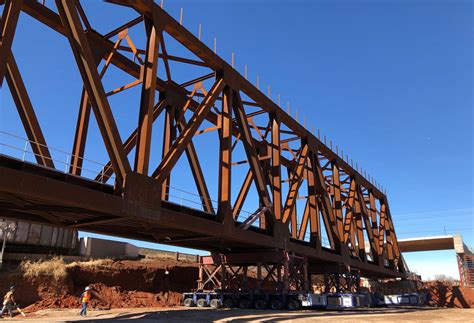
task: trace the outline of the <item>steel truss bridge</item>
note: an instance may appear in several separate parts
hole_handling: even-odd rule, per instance
[[[32,160],[4,150],[0,157],[0,215],[10,218],[60,225],[87,231],[222,253],[254,253],[280,250],[306,258],[311,268],[329,272],[344,268],[357,269],[366,277],[405,277],[407,269],[401,255],[386,195],[347,161],[297,121],[242,75],[154,2],[149,0],[110,0],[103,6],[132,12],[136,18],[106,33],[99,33],[92,25],[80,1],[66,0],[47,1],[23,0],[0,0],[3,10],[0,23],[0,80],[3,84],[2,91],[10,91],[31,148]],[[48,144],[27,90],[36,84],[25,84],[12,48],[20,14],[29,16],[66,40],[75,64],[64,69],[77,69],[83,83],[82,95],[78,94],[78,118],[67,161],[59,163]],[[132,87],[141,88],[140,97],[133,108],[138,118],[137,128],[129,134],[119,130],[109,98]],[[193,175],[188,184],[198,190],[199,208],[172,201],[170,183],[180,157],[186,160]],[[95,118],[108,162],[92,176],[86,173],[86,145],[90,118]],[[206,181],[207,167],[202,167],[195,142],[198,136],[213,136],[216,144],[206,147],[215,151],[217,169],[217,198],[212,199]],[[121,73],[132,77],[134,81],[107,92],[104,84],[111,66]],[[174,67],[180,64],[189,69],[192,78],[182,81],[175,78]],[[151,148],[154,140],[160,140],[161,148],[159,163],[151,165]],[[186,49],[189,55],[173,55],[171,41]],[[244,203],[253,197],[258,202],[248,212],[242,212]],[[143,40],[143,49],[133,39],[138,33]],[[62,112],[77,111],[74,106]],[[52,92],[49,99],[58,100]],[[255,197],[248,195],[254,189]]]

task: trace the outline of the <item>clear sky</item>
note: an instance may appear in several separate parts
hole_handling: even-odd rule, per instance
[[[203,41],[211,47],[216,36],[218,54],[230,62],[231,52],[235,52],[235,67],[242,72],[246,63],[250,81],[259,75],[261,88],[271,87],[271,96],[275,100],[280,93],[283,107],[289,100],[292,116],[298,110],[299,119],[314,125],[387,189],[392,214],[398,237],[403,238],[460,233],[469,246],[474,246],[473,189],[473,6],[471,1],[348,1],[165,1],[164,8],[177,19],[183,7],[183,24],[196,35],[201,22]],[[49,145],[70,152],[81,86],[78,73],[66,65],[75,64],[67,42],[22,14],[13,48]],[[405,254],[409,267],[427,278],[439,273],[458,277],[454,251]],[[112,16],[101,10],[115,6],[90,0],[83,2],[92,22],[101,24],[100,33],[110,30],[137,15],[114,7]],[[0,130],[24,136],[7,87],[3,86],[0,96]],[[136,126],[134,104],[112,97],[110,101],[123,134],[122,139]],[[103,163],[101,143],[92,141],[85,157]],[[184,180],[177,179],[173,185],[185,188]],[[205,155],[210,148],[200,148],[200,156]],[[55,93],[57,99],[52,103],[50,93]],[[209,184],[212,192],[216,191],[215,184]],[[106,81],[111,89],[113,81]]]

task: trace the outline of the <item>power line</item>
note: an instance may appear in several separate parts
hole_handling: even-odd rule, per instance
[[[440,214],[460,212],[465,212],[474,213],[474,208],[470,207],[472,208],[451,209],[451,210],[432,211],[420,212],[413,213],[397,214],[392,215],[392,217],[410,217],[415,215],[434,214]]]
[[[397,223],[404,222],[408,222],[422,220],[436,220],[444,218],[442,217],[446,218],[446,215],[443,215],[439,217],[433,217],[435,216],[429,217],[416,218],[406,219],[402,219],[398,220],[395,218],[393,218],[394,222]],[[471,213],[465,213],[461,214],[457,214],[449,216],[449,219],[453,218],[464,217],[471,215]]]
[[[443,228],[439,228],[441,229],[433,230],[420,231],[402,232],[395,232],[398,234],[417,233],[436,232],[444,232],[444,230]],[[474,234],[474,228],[464,228],[460,229],[448,229],[445,231],[472,231]]]

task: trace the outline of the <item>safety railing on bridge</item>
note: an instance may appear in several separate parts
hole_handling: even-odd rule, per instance
[[[41,156],[33,151],[32,145],[38,145],[48,148],[51,156],[50,160],[54,163],[55,168],[44,166],[43,167],[53,169],[68,174],[71,164],[72,159],[76,156],[63,150],[48,146],[43,145],[39,143],[17,135],[0,130],[0,154],[26,162],[32,163],[37,165],[36,157]],[[176,187],[168,186],[168,198],[169,202],[201,211],[206,212],[204,208],[206,198],[197,194]],[[82,166],[78,167],[81,171],[80,177],[106,184],[113,184],[115,180],[115,176],[100,176],[100,174],[105,174],[107,165],[87,158],[80,157],[82,160]],[[249,216],[253,213],[241,209],[240,212],[245,218]],[[217,205],[217,201],[209,199],[212,205]]]
[[[32,144],[47,147],[51,155],[51,160],[54,164],[56,168],[41,166],[68,174],[74,155],[63,150],[41,144],[11,133],[0,130],[0,154],[37,165],[36,160],[37,155],[32,149]],[[172,186],[168,186],[168,201],[175,204],[204,212],[207,212],[204,206],[207,198],[197,194]],[[80,177],[106,184],[113,184],[115,180],[115,176],[96,176],[99,174],[104,174],[108,166],[102,163],[81,157],[83,163],[81,167],[77,167],[82,171]],[[252,216],[255,212],[250,212],[241,208],[238,213],[239,217],[239,221],[243,222]],[[326,238],[322,237],[322,245],[329,247],[329,242]],[[250,225],[255,227],[259,227],[259,221],[258,219]],[[302,240],[309,241],[310,234],[307,232]],[[212,205],[218,205],[217,200],[209,199]]]
[[[168,201],[172,203],[198,210],[203,212],[207,212],[204,207],[206,199],[213,205],[217,205],[218,202],[212,199],[208,199],[198,194],[194,193],[178,188],[170,186],[167,186],[168,190]]]
[[[42,144],[4,131],[0,131],[0,154],[18,159],[24,162],[28,162],[36,164],[35,159],[41,156],[32,150],[32,144],[48,148],[51,156],[50,160],[55,164],[55,168],[47,167],[64,173],[68,173],[71,165],[72,158],[76,156],[63,150],[48,146]],[[82,166],[77,168],[81,170],[81,177],[83,177],[94,180],[97,174],[103,174],[106,165],[86,158],[80,157],[82,160]],[[104,176],[100,176],[99,182],[104,183],[113,183],[115,180],[115,176],[113,175],[106,179]]]

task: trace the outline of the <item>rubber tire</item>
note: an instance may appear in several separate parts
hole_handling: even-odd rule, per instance
[[[279,299],[273,299],[270,303],[270,308],[273,310],[281,310],[283,307],[283,302]]]
[[[216,298],[217,299],[211,299],[210,303],[210,307],[215,309],[219,309],[221,306],[220,300]]]
[[[300,307],[300,305],[298,301],[296,300],[289,300],[287,306],[288,310],[293,311],[295,311],[299,309]]]
[[[245,298],[241,298],[239,301],[239,308],[244,309],[249,309],[251,307],[251,303],[249,299]]]
[[[254,305],[255,309],[261,310],[265,309],[267,305],[265,300],[263,299],[257,299],[256,301],[255,299]]]
[[[235,306],[234,301],[232,298],[228,297],[226,297],[225,299],[224,297],[223,303],[223,307],[228,308],[233,308]]]
[[[183,305],[186,307],[193,307],[197,304],[195,304],[193,299],[191,298],[187,298],[183,301]]]
[[[200,298],[202,299],[198,299],[196,302],[197,307],[207,307],[207,303],[205,298]]]

